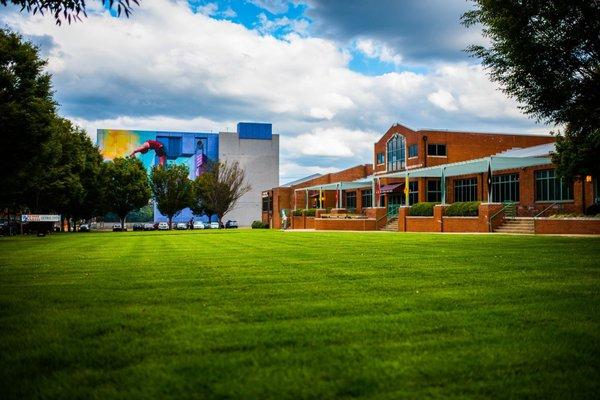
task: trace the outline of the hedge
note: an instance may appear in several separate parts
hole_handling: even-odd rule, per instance
[[[417,203],[410,207],[409,210],[409,215],[412,216],[433,216],[433,206],[439,203],[429,202],[420,202],[422,203]]]
[[[445,208],[444,213],[445,216],[478,216],[478,208],[481,202],[456,202]]]
[[[301,209],[295,209],[297,210],[293,210],[292,213],[293,216],[302,216],[302,214],[303,210]]]
[[[251,227],[253,229],[268,229],[269,227],[269,225],[264,223],[261,221],[256,220],[252,222]]]
[[[311,208],[309,209],[305,209],[304,211],[304,215],[308,217],[314,217],[316,214],[316,210],[315,208]]]

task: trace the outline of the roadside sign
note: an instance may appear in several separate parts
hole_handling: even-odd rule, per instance
[[[60,222],[60,215],[44,214],[22,214],[21,217],[21,221],[24,222]]]

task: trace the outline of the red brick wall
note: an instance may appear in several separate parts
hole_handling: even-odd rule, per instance
[[[376,230],[375,225],[376,220],[372,219],[344,219],[316,218],[314,221],[316,230],[339,230],[362,231],[372,231]]]
[[[375,145],[373,156],[376,163],[376,154],[382,151],[385,155],[387,141],[396,133],[405,136],[407,148],[412,144],[419,145],[418,157],[407,159],[407,169],[450,163],[474,159],[492,155],[516,147],[527,147],[554,142],[555,138],[551,136],[502,134],[490,134],[486,133],[426,130],[414,131],[402,125],[394,125],[387,131]],[[426,156],[426,149],[423,139],[426,135],[428,144],[446,144],[447,156],[443,157]],[[376,165],[374,169],[376,173],[382,173],[386,171],[385,163]]]
[[[443,217],[443,232],[480,232],[481,230],[479,217]]]
[[[589,234],[600,235],[600,219],[561,219],[539,218],[535,220],[535,234]]]
[[[406,217],[406,231],[413,232],[436,232],[440,231],[440,226],[438,222],[432,217],[412,217],[408,216],[410,217]]]

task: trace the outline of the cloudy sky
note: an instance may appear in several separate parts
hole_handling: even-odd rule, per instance
[[[83,126],[94,139],[97,128],[209,131],[234,130],[238,121],[273,122],[275,133],[281,134],[281,155],[280,178],[282,183],[317,172],[329,172],[361,163],[372,162],[372,144],[396,121],[413,128],[423,128],[546,133],[550,128],[535,123],[520,112],[515,102],[504,95],[488,78],[476,59],[471,58],[462,50],[470,43],[484,43],[478,28],[467,29],[460,25],[459,18],[471,5],[467,0],[380,0],[373,2],[358,0],[225,0],[221,1],[181,0],[143,0],[130,19],[116,18],[100,6],[100,1],[89,0],[89,18],[71,25],[56,26],[51,17],[22,14],[15,8],[0,8],[0,23],[18,32],[39,46],[44,57],[48,58],[61,114]]]

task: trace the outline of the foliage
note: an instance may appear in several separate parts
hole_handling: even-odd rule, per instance
[[[252,222],[251,227],[253,229],[268,229],[269,227],[269,225],[264,223],[261,221],[256,220]]]
[[[444,216],[478,216],[478,209],[481,202],[455,202],[450,205],[444,209]]]
[[[25,204],[24,182],[28,181],[29,172],[40,160],[40,149],[50,138],[55,117],[55,103],[52,98],[50,75],[44,72],[46,61],[40,59],[38,49],[15,33],[0,29],[0,132],[3,150],[0,163],[0,208],[7,208],[16,211]]]
[[[38,13],[43,14],[47,12],[53,16],[57,25],[61,25],[64,19],[69,23],[81,20],[81,15],[87,17],[85,0],[55,0],[51,1],[45,0],[0,0],[0,5],[6,6],[10,3],[21,7],[21,11],[25,10],[30,13],[34,14]],[[139,0],[100,0],[101,4],[106,7],[113,9],[115,2],[117,5],[116,10],[119,17],[122,13],[129,17],[132,12],[132,4],[139,5]]]
[[[600,301],[600,238],[549,236],[393,234],[318,232],[293,233],[276,230],[243,230],[158,231],[141,234],[95,233],[38,239],[34,237],[0,238],[3,255],[0,271],[2,290],[0,380],[3,399],[57,398],[68,399],[313,399],[491,399],[593,399],[598,397],[598,333]]]
[[[301,209],[294,209],[296,210],[292,210],[292,215],[295,216],[301,216],[303,215],[303,211],[305,210]]]
[[[600,214],[600,204],[592,204],[586,208],[585,213],[587,215],[596,215]]]
[[[120,218],[122,226],[124,226],[126,216],[130,212],[138,209],[147,205],[151,195],[151,189],[145,168],[139,159],[129,158],[116,158],[109,162],[103,164],[103,168],[102,175],[103,179],[101,185],[103,189],[103,203],[106,207],[107,211],[112,211]]]
[[[196,210],[208,210],[212,212],[207,215],[216,214],[220,223],[222,223],[222,219],[225,214],[234,209],[239,199],[252,189],[245,181],[245,171],[241,168],[237,162],[230,164],[222,162],[215,162],[210,164],[208,170],[195,179],[192,204]]]
[[[314,217],[316,214],[316,210],[318,210],[314,208],[304,209],[304,215],[308,217]]]
[[[163,166],[157,165],[152,170],[150,178],[153,195],[158,209],[162,214],[168,217],[169,228],[171,227],[173,217],[179,214],[182,210],[190,205],[193,197],[192,182],[188,177],[189,173],[189,168],[185,165],[177,165],[176,164]]]
[[[484,36],[490,40],[490,46],[471,45],[468,50],[471,54],[482,59],[483,64],[490,72],[492,79],[500,83],[505,92],[519,101],[524,112],[542,121],[564,126],[564,134],[559,133],[556,154],[553,161],[558,163],[558,173],[569,178],[578,174],[590,174],[598,176],[600,152],[600,14],[600,2],[596,0],[537,0],[524,2],[520,0],[473,0],[477,7],[463,15],[463,23],[468,26],[482,24]]]
[[[417,203],[410,207],[409,210],[409,215],[412,216],[433,216],[433,210],[435,205],[440,203],[428,202],[423,202],[421,203]]]

